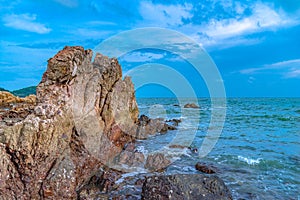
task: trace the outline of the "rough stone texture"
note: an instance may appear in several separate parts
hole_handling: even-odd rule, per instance
[[[185,104],[184,107],[185,108],[201,108],[199,106],[193,103],[187,103],[189,104]]]
[[[93,63],[91,62],[92,56],[92,50],[85,50],[81,47],[66,47],[52,58],[48,60],[48,67],[37,89],[36,106],[20,121],[16,122],[12,121],[8,123],[3,119],[0,125],[0,197],[11,199],[38,199],[42,198],[57,199],[70,199],[78,197],[76,191],[82,187],[94,172],[98,170],[103,164],[109,165],[111,159],[120,153],[125,143],[133,141],[133,137],[136,133],[136,123],[138,119],[138,110],[135,98],[133,85],[129,77],[122,80],[121,68],[116,59],[110,59],[102,55],[97,54]]]
[[[225,185],[223,181],[216,176],[211,176],[199,174],[176,174],[178,175],[160,176],[155,176],[147,177],[143,185],[142,192],[142,199],[146,200],[163,200],[167,199],[182,200],[227,200],[233,199],[230,192]]]
[[[102,168],[93,175],[91,177],[84,185],[84,186],[79,189],[78,188],[77,194],[78,194],[77,198],[82,200],[87,199],[109,199],[110,195],[109,194],[112,190],[116,189],[115,181],[121,177],[121,172],[115,170],[109,169],[102,169]]]
[[[4,91],[0,91],[0,107],[2,107],[9,106],[7,107],[13,106],[13,104],[21,103],[34,104],[35,104],[36,100],[36,96],[34,95],[30,95],[24,98],[22,98],[15,96],[9,92]]]
[[[162,153],[156,153],[148,155],[145,166],[145,168],[151,171],[161,171],[167,167],[172,162],[166,158]]]
[[[24,98],[17,97],[12,94],[8,92],[2,91],[0,91],[0,126],[4,125],[8,125],[9,126],[14,124],[17,122],[21,121],[27,117],[27,116],[33,112],[36,102],[36,97],[35,95],[31,95]]]
[[[151,135],[158,133],[164,134],[165,133],[169,130],[175,130],[177,129],[173,126],[168,124],[163,120],[165,119],[159,118],[155,119],[151,119],[144,115],[141,115],[139,119],[138,118],[137,127],[138,125],[137,129],[136,138],[141,139],[147,139],[148,136]],[[174,126],[178,126],[179,121],[176,125]]]
[[[132,166],[136,167],[138,166],[142,167],[145,160],[144,154],[142,152],[138,152],[135,148],[135,146],[133,143],[129,143],[126,147],[121,153],[118,159],[118,163],[122,165],[123,164],[124,164],[131,167]]]

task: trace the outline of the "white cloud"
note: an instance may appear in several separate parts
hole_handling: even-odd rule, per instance
[[[26,13],[28,14],[24,14],[16,15],[17,14],[6,15],[3,17],[3,21],[5,26],[20,30],[42,34],[45,34],[50,32],[51,30],[52,29],[48,28],[43,24],[36,22],[36,15],[34,14],[30,14]]]
[[[141,15],[143,19],[143,23],[147,23],[148,26],[159,26],[163,27],[174,26],[182,25],[182,19],[187,18],[191,18],[192,16],[191,12],[192,6],[193,5],[187,4],[180,5],[180,4],[175,5],[171,5],[155,4],[151,2],[144,1],[140,3],[140,7],[139,10]]]
[[[294,69],[292,70],[285,75],[286,78],[300,78],[300,69]]]
[[[295,68],[300,68],[300,59],[294,59],[292,60],[284,61],[271,64],[263,65],[262,67],[252,68],[245,69],[240,71],[241,74],[252,74],[261,72],[271,70],[277,69],[290,68],[290,69]]]
[[[274,70],[277,70],[279,74],[282,74],[284,78],[295,78],[299,77],[300,79],[300,59],[292,59],[294,60],[289,60],[275,63],[264,65],[260,67],[255,68],[251,68],[245,69],[238,71],[242,74],[248,74],[253,75],[251,74],[266,73],[270,72],[274,73]]]
[[[204,33],[208,36],[215,39],[221,39],[239,36],[256,32],[259,32],[267,30],[272,30],[283,27],[297,25],[295,24],[300,23],[289,17],[283,10],[276,11],[269,5],[261,3],[254,4],[251,9],[253,14],[245,18],[240,19],[236,18],[232,18],[219,20],[212,19],[206,26],[203,26],[202,31]],[[241,5],[235,9],[241,10]]]
[[[127,62],[147,62],[160,59],[164,57],[166,55],[164,54],[159,54],[147,52],[146,53],[138,52],[134,52],[129,54],[128,54],[123,57],[122,60],[126,61]]]

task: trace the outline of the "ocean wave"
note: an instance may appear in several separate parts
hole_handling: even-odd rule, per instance
[[[238,156],[238,160],[245,162],[250,165],[256,165],[260,163],[262,159],[261,158],[255,159],[253,159],[241,156]]]

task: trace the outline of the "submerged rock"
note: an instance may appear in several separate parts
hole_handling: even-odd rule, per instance
[[[198,171],[208,174],[212,174],[217,172],[215,171],[217,171],[215,167],[211,166],[210,165],[205,163],[197,162],[195,166],[195,167]]]
[[[143,185],[142,192],[142,199],[146,200],[168,199],[172,199],[176,200],[180,199],[185,200],[185,199],[194,200],[231,200],[232,197],[230,192],[222,180],[216,176],[211,176],[199,174],[176,174],[178,175],[157,176],[153,176],[147,177]]]
[[[189,104],[185,104],[184,107],[185,108],[201,108],[199,106],[194,103],[187,103]]]

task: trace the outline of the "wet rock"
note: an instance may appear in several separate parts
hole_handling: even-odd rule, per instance
[[[154,153],[156,154],[152,154],[148,155],[145,166],[145,168],[151,171],[161,171],[168,167],[171,162],[170,160],[165,157],[162,153]]]
[[[181,124],[182,120],[180,119],[171,119],[166,121],[166,122],[172,123],[173,126],[178,126],[180,122]]]
[[[217,169],[216,171],[216,168],[205,163],[198,162],[197,164],[196,162],[195,168],[199,171],[207,174],[211,174],[216,173]]]
[[[170,125],[164,121],[165,120],[161,118],[151,119],[148,117],[144,115],[141,115],[138,121],[137,126],[138,124],[136,137],[139,139],[147,139],[148,135],[153,135],[157,133],[165,134],[168,130],[176,130],[176,127],[174,125]]]
[[[194,103],[187,103],[189,104],[185,104],[184,107],[185,108],[201,108],[199,106]]]
[[[232,197],[230,192],[222,180],[216,176],[211,176],[199,174],[175,174],[177,175],[159,176],[153,176],[147,177],[143,185],[142,192],[142,199],[146,200],[168,199],[172,199],[176,200],[180,199],[185,200],[185,199],[214,200],[231,200]]]
[[[121,177],[121,172],[120,172],[116,170],[108,169],[104,169],[102,168],[98,171],[92,176],[90,178],[84,185],[84,186],[77,190],[77,198],[80,199],[96,199],[94,198],[101,199],[109,199],[110,195],[109,196],[110,192],[116,188],[115,182]]]
[[[103,164],[109,164],[111,160],[120,154],[125,144],[133,141],[136,133],[136,123],[138,119],[138,110],[135,98],[133,83],[129,77],[122,78],[121,68],[116,59],[97,54],[92,62],[92,51],[78,47],[66,47],[49,60],[47,69],[37,87],[36,103],[29,110],[13,109],[13,105],[28,102],[34,102],[35,97],[22,98],[14,97],[7,93],[1,93],[1,105],[9,106],[6,111],[1,111],[1,119],[6,119],[5,123],[1,120],[0,127],[0,195],[12,199],[41,199],[45,198],[58,199],[77,199],[77,192]]]
[[[133,143],[127,143],[123,151],[121,153],[118,160],[118,164],[125,164],[129,166],[142,166],[145,160],[145,157],[143,153],[142,152],[138,152],[135,148],[135,144]]]

